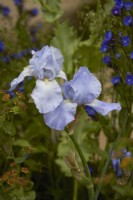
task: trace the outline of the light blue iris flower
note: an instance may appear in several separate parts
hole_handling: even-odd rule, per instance
[[[88,67],[80,67],[78,71],[74,76],[73,80],[72,80],[68,82],[67,80],[63,86],[64,95],[66,99],[70,99],[73,102],[78,104],[79,105],[87,105],[91,107],[99,113],[103,115],[107,115],[110,111],[115,110],[120,110],[121,108],[120,104],[118,103],[109,103],[98,100],[96,98],[100,95],[101,91],[101,85],[99,81],[97,79],[87,68]]]
[[[36,106],[39,111],[43,116],[45,122],[48,127],[58,130],[64,130],[65,126],[72,122],[76,113],[76,109],[78,105],[86,105],[90,106],[95,110],[101,114],[104,115],[113,110],[120,110],[121,108],[120,103],[108,103],[100,101],[96,99],[101,93],[101,84],[93,74],[85,67],[80,67],[77,73],[75,73],[73,80],[67,81],[66,75],[61,69],[64,60],[62,55],[60,51],[56,48],[47,46],[44,46],[41,50],[36,52],[32,51],[33,57],[29,60],[30,65],[25,68],[24,69],[19,76],[12,81],[10,91],[16,88],[19,83],[23,81],[26,76],[32,76],[36,78],[36,85],[32,92],[31,96],[33,99]],[[65,82],[61,87],[54,78],[59,78],[65,79]]]
[[[64,94],[64,100],[54,111],[43,114],[45,122],[48,126],[57,130],[64,130],[65,126],[69,123],[74,120],[74,116],[76,113],[76,109],[77,105],[87,105],[91,107],[99,113],[103,115],[107,115],[110,111],[115,110],[120,110],[121,108],[120,104],[118,103],[109,103],[97,100],[96,98],[100,95],[101,91],[101,85],[99,81],[97,79],[87,68],[88,67],[80,67],[77,73],[75,73],[73,80],[67,81],[62,85],[62,89]]]
[[[62,64],[64,60],[60,50],[51,46],[44,46],[41,50],[36,52],[32,51],[33,57],[29,60],[30,65],[25,68],[24,69],[19,76],[12,81],[10,91],[16,88],[16,87],[19,83],[23,81],[26,76],[32,76],[36,78],[36,85],[33,91],[32,92],[31,97],[33,98],[34,102],[40,113],[44,114],[45,113],[50,112],[54,110],[60,105],[63,100],[62,92],[61,88],[55,79],[57,76],[66,80],[67,79],[65,73],[61,70]]]

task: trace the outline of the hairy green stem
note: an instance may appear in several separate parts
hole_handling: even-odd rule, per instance
[[[88,185],[87,190],[88,190],[89,200],[94,200],[94,187],[91,176],[89,168],[86,161],[83,153],[76,140],[75,139],[74,134],[72,134],[68,136],[72,139],[71,140],[73,143],[77,151],[82,162],[82,164],[86,173],[86,175],[90,181],[90,185]]]

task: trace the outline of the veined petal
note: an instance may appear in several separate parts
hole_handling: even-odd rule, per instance
[[[40,113],[44,114],[45,113],[50,112],[54,110],[60,105],[63,100],[61,88],[60,87],[56,81],[57,80],[53,80],[51,81],[47,80],[41,81],[43,80],[37,80],[36,82],[36,86],[34,90],[32,92],[31,97],[33,98],[34,102]]]
[[[10,90],[10,91],[16,88],[16,87],[19,83],[23,81],[26,76],[32,76],[32,72],[30,70],[29,65],[27,68],[26,66],[22,72],[21,72],[19,76],[12,81],[10,85],[11,85]]]
[[[121,110],[121,105],[118,103],[109,103],[97,100],[95,100],[91,103],[85,105],[88,105],[92,107],[92,108],[102,115],[104,115],[104,116],[108,114],[110,111],[117,110]]]
[[[64,71],[60,70],[58,74],[55,76],[61,78],[65,80],[67,80],[67,79],[66,75]]]
[[[61,54],[60,50],[54,47],[50,46],[45,46],[39,51],[35,52],[29,62],[30,64],[30,68],[32,72],[37,79],[41,79],[48,78],[50,80],[54,79],[61,69],[63,61],[64,61],[63,55]]]
[[[66,100],[64,100],[54,111],[47,113],[43,115],[44,119],[45,122],[47,126],[56,130],[64,130],[65,126],[70,123],[70,122],[74,120],[74,117],[76,113],[76,109],[77,105],[78,104],[70,102]]]
[[[69,98],[69,93],[71,94],[70,100],[71,98],[75,103],[82,104],[90,103],[95,99],[98,97],[101,92],[101,85],[100,83],[95,76],[91,73],[89,71],[87,68],[88,67],[80,67],[78,71],[74,76],[73,80],[70,81],[64,84],[63,88],[65,96],[65,97]],[[71,90],[71,93],[69,91]]]

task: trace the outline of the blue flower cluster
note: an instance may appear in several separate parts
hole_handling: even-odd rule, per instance
[[[119,16],[122,12],[123,9],[127,10],[125,11],[130,11],[133,7],[133,3],[129,1],[119,0],[113,0],[115,1],[115,5],[112,10],[112,14],[115,16]]]
[[[44,46],[41,50],[36,52],[32,51],[33,56],[29,62],[29,66],[24,69],[19,76],[12,81],[10,91],[14,90],[20,82],[22,82],[26,76],[31,76],[35,77],[36,81],[36,85],[32,92],[31,96],[36,106],[36,107],[43,116],[45,122],[48,127],[58,130],[63,130],[67,124],[73,121],[76,113],[77,106],[84,106],[88,114],[89,114],[91,110],[91,114],[96,112],[102,115],[107,115],[110,111],[115,110],[120,110],[121,108],[120,103],[109,103],[101,101],[97,99],[101,92],[101,84],[93,74],[89,71],[87,67],[80,67],[78,71],[74,75],[73,80],[68,81],[65,73],[61,70],[64,59],[59,49],[51,46]],[[55,80],[59,78],[62,79],[61,84]]]
[[[3,16],[7,17],[10,16],[11,11],[9,7],[7,6],[0,5],[0,10]],[[33,17],[38,15],[39,13],[39,9],[37,8],[32,8],[31,10],[27,11],[28,14]],[[18,7],[18,11],[20,7],[23,7],[23,2],[24,4],[23,0],[13,0],[15,5]]]
[[[128,151],[125,149],[121,149],[118,151],[113,151],[112,153],[112,157],[111,162],[112,160],[112,166],[115,173],[117,177],[121,177],[125,175],[124,172],[124,171],[121,167],[121,163],[123,160],[123,159],[127,158],[131,158],[131,156],[132,156],[130,151]]]
[[[114,19],[116,19],[116,24],[122,24],[121,25],[121,32],[114,30],[115,31],[109,30],[106,31],[100,48],[101,52],[104,53],[103,59],[102,60],[104,64],[108,67],[112,68],[114,70],[115,76],[111,79],[111,83],[116,86],[118,86],[122,81],[122,83],[126,83],[129,87],[133,85],[133,80],[132,82],[133,77],[132,62],[133,57],[132,44],[132,35],[133,19],[132,14],[133,6],[133,2],[121,0],[114,0],[114,4],[115,4],[112,10],[112,14],[115,16],[120,16]],[[126,62],[128,66],[124,66]],[[123,33],[122,30],[122,26],[123,28]],[[122,71],[121,72],[121,73],[118,72]],[[117,22],[118,19],[118,23]]]

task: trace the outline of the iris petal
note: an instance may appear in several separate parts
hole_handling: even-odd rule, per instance
[[[32,76],[32,74],[30,70],[29,65],[27,68],[26,66],[22,72],[21,72],[19,76],[12,81],[10,85],[11,85],[10,90],[10,91],[15,89],[18,84],[23,81],[26,76]]]
[[[50,112],[57,108],[63,100],[62,93],[61,89],[57,82],[55,80],[49,81],[47,80],[43,81],[41,80],[37,80],[36,82],[36,86],[34,90],[32,92],[31,97],[33,98],[34,102],[40,113],[44,114],[45,113]]]
[[[47,113],[43,115],[44,119],[45,122],[47,126],[56,130],[64,130],[65,126],[70,123],[70,122],[74,120],[74,116],[76,112],[76,109],[77,105],[78,104],[69,102],[66,100],[64,100],[54,111]]]
[[[108,114],[110,111],[117,110],[121,110],[121,107],[119,103],[109,103],[97,100],[94,100],[92,103],[86,104],[90,106],[95,110],[102,115],[104,115],[104,116]]]
[[[62,64],[64,60],[62,55],[59,49],[56,48],[51,46],[44,46],[41,50],[34,53],[32,58],[31,58],[29,62],[30,62],[30,68],[32,72],[37,79],[43,79],[47,77],[50,80],[52,80],[59,72],[61,70]]]
[[[58,74],[55,76],[61,78],[65,80],[67,80],[67,79],[66,75],[64,71],[60,70]]]
[[[80,67],[80,68],[76,74],[74,76],[73,80],[64,84],[64,93],[67,97],[67,99],[69,95],[67,91],[68,91],[68,87],[72,89],[70,90],[75,92],[73,93],[75,94],[71,95],[70,99],[71,99],[73,95],[73,101],[76,103],[80,104],[91,103],[94,99],[98,97],[101,92],[101,85],[100,83],[95,76],[91,73],[89,71],[87,68],[88,67]],[[65,87],[66,85],[66,89]]]

